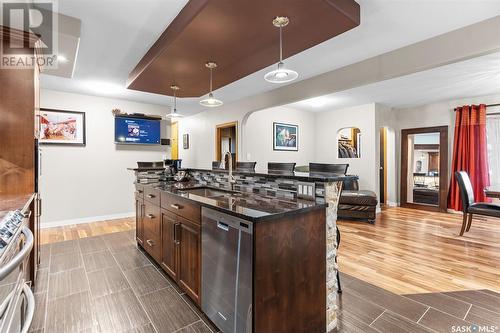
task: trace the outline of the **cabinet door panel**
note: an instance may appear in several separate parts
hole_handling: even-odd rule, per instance
[[[136,238],[137,242],[141,245],[143,245],[144,235],[143,225],[144,215],[144,204],[142,199],[136,199],[135,201],[136,217]]]
[[[201,227],[195,223],[189,221],[185,219],[178,217],[180,223],[179,232],[179,238],[180,242],[179,247],[179,260],[178,279],[180,287],[199,305],[200,303],[200,292],[201,270]]]
[[[161,265],[164,270],[175,280],[177,280],[178,244],[177,236],[178,232],[179,226],[176,215],[169,212],[163,209],[161,215],[162,227],[162,260]]]

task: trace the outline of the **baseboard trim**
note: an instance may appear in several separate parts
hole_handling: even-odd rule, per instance
[[[126,218],[135,216],[135,212],[126,212],[128,213],[109,214],[111,215],[94,216],[75,219],[55,221],[46,222],[42,222],[40,226],[42,228],[48,228],[64,226],[95,222],[115,219]]]

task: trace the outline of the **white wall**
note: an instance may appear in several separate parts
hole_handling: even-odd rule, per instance
[[[375,117],[375,104],[371,103],[350,108],[317,113],[315,119],[316,124],[314,141],[316,146],[314,161],[320,163],[349,163],[348,173],[358,175],[359,177],[360,188],[377,192],[377,179],[375,170],[377,165],[376,154],[376,140]],[[356,127],[360,129],[361,135],[361,158],[338,158],[337,135],[339,130],[347,127]]]
[[[376,182],[376,192],[379,197],[380,193],[380,168],[381,164],[380,157],[380,142],[381,138],[380,133],[380,128],[385,128],[387,136],[386,148],[387,162],[386,168],[387,176],[386,203],[391,206],[396,206],[398,201],[397,196],[397,177],[396,144],[396,133],[395,114],[391,108],[380,104],[376,104],[375,138],[376,162],[375,174]]]
[[[139,113],[165,115],[168,111],[166,107],[120,100],[41,89],[41,107],[86,112],[86,147],[80,147],[42,145],[43,158],[41,191],[43,207],[42,226],[49,226],[67,224],[128,216],[134,211],[134,173],[125,169],[128,167],[135,167],[137,161],[155,161],[171,155],[169,146],[119,146],[114,144],[114,120],[111,110],[116,107],[127,113]],[[169,137],[170,128],[163,122],[162,137]]]
[[[267,170],[267,162],[294,162],[298,165],[307,165],[315,160],[315,117],[313,113],[285,107],[277,107],[256,112],[250,115],[244,126],[243,133],[243,139],[242,160],[257,161],[256,170]],[[277,122],[298,125],[298,151],[273,151],[273,122]]]
[[[231,112],[223,110],[211,110],[183,119],[179,122],[179,137],[186,133],[190,135],[190,148],[185,150],[180,147],[179,155],[183,160],[183,166],[190,167],[210,167],[215,155],[215,125],[238,120],[238,152],[240,161],[246,160],[257,161],[257,169],[265,169],[267,162],[295,162],[299,165],[306,165],[310,162],[327,163],[349,163],[348,173],[360,175],[360,188],[378,192],[377,139],[378,131],[375,127],[376,113],[376,104],[373,103],[344,109],[315,113],[284,107],[278,107],[252,112],[246,115],[237,111]],[[275,121],[299,125],[299,152],[272,151],[273,128],[271,124]],[[362,147],[361,159],[339,159],[337,155],[337,132],[344,127],[358,127],[361,131],[362,137],[361,141]]]
[[[236,121],[238,122],[237,134],[238,138],[238,155],[240,160],[245,160],[241,154],[242,149],[241,145],[242,130],[242,122],[245,114],[243,111],[231,110],[223,110],[217,108],[210,109],[196,115],[179,119],[179,139],[184,134],[189,134],[190,142],[189,149],[183,149],[181,144],[179,147],[179,158],[182,159],[182,167],[189,167],[211,168],[211,163],[215,157],[215,130],[217,125],[220,124]]]

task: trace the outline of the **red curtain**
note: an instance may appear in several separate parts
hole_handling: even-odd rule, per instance
[[[451,170],[452,172],[448,204],[448,208],[456,210],[462,210],[462,205],[459,188],[454,175],[455,171],[466,171],[469,175],[474,191],[475,202],[488,202],[489,200],[484,194],[484,188],[490,185],[487,150],[486,127],[486,104],[477,105],[458,107],[456,112],[452,166]]]

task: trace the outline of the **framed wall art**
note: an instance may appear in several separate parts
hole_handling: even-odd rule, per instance
[[[40,111],[40,144],[47,144],[70,145],[84,146],[86,145],[85,122],[85,112],[68,111],[42,108]]]
[[[298,125],[294,125],[274,122],[273,125],[273,149],[279,151],[298,151]]]

